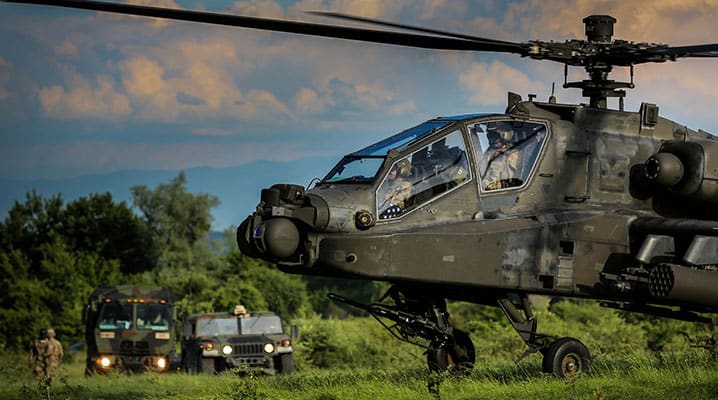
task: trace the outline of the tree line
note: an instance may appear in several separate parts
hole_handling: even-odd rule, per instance
[[[336,290],[365,301],[378,297],[383,285],[289,275],[277,270],[273,265],[244,256],[236,247],[233,228],[226,229],[221,239],[210,240],[211,210],[219,204],[218,197],[204,193],[188,193],[185,174],[181,171],[175,178],[154,188],[135,186],[130,188],[132,204],[115,201],[109,193],[93,194],[65,203],[60,193],[45,199],[34,191],[27,193],[23,203],[17,200],[0,226],[0,329],[0,349],[15,350],[25,349],[40,329],[52,326],[65,344],[81,342],[85,334],[81,319],[83,306],[94,287],[119,284],[155,285],[170,287],[180,299],[177,304],[178,316],[201,312],[228,311],[239,302],[254,310],[273,310],[289,320],[314,314],[333,315],[346,313],[327,301],[326,293]]]

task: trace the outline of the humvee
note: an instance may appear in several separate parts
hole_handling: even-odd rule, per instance
[[[104,373],[113,370],[140,372],[145,371],[166,372],[179,364],[179,358],[176,352],[176,339],[174,317],[175,295],[167,288],[120,285],[97,287],[90,296],[83,311],[83,318],[87,348],[86,376],[97,372]]]
[[[294,364],[292,340],[297,338],[297,327],[292,327],[290,336],[285,335],[281,318],[270,311],[256,311],[254,312],[224,312],[197,314],[186,317],[183,322],[183,333],[181,348],[182,369],[190,373],[215,373],[234,368],[260,369],[266,374],[287,373],[294,371]]]

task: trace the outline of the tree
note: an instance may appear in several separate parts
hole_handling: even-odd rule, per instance
[[[215,196],[202,193],[196,195],[188,192],[186,188],[186,178],[184,172],[180,172],[177,177],[173,179],[167,184],[161,184],[151,191],[145,185],[132,187],[133,204],[143,213],[150,234],[155,238],[158,247],[163,251],[170,250],[175,247],[187,245],[191,246],[208,234],[212,223],[211,209],[219,204],[219,199]]]
[[[115,259],[119,261],[123,274],[136,273],[152,269],[156,265],[158,256],[150,235],[143,220],[138,216],[123,201],[116,205],[110,193],[103,194],[93,194],[88,197],[83,197],[68,204],[64,213],[63,223],[60,232],[69,246],[77,251],[94,252],[108,260]]]

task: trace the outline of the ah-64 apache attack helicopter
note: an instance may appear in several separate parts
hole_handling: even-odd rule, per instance
[[[429,368],[465,372],[473,366],[476,352],[467,333],[451,326],[445,299],[499,306],[528,347],[524,355],[541,352],[544,370],[564,378],[588,370],[590,353],[577,338],[556,338],[539,332],[528,299],[529,294],[596,299],[607,307],[683,320],[710,322],[702,313],[718,312],[718,139],[703,131],[695,131],[660,116],[658,105],[643,103],[638,112],[623,111],[624,91],[635,84],[608,79],[613,66],[633,68],[636,64],[672,61],[686,57],[718,57],[718,44],[675,46],[612,39],[615,18],[599,14],[584,18],[587,40],[510,42],[463,35],[338,14],[323,15],[404,30],[390,31],[101,2],[44,0],[19,2],[61,6],[430,49],[510,53],[586,69],[589,79],[564,83],[565,88],[580,88],[590,104],[558,104],[552,97],[547,103],[509,93],[506,113],[459,115],[430,120],[345,156],[314,188],[282,183],[262,190],[259,206],[237,229],[237,243],[244,254],[272,262],[288,273],[386,281],[392,285],[380,303],[361,304],[334,294],[331,298],[366,310],[400,339],[426,345]],[[619,110],[607,109],[608,98],[619,98]]]

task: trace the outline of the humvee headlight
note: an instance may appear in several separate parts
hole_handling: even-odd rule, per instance
[[[267,353],[272,353],[274,350],[274,345],[272,343],[268,343],[264,345],[264,351]]]
[[[223,354],[227,355],[231,354],[233,350],[231,345],[224,345],[222,349]]]
[[[109,368],[111,364],[111,360],[107,357],[101,357],[98,362],[99,362],[100,366],[104,368]]]
[[[167,361],[165,358],[159,357],[161,358],[158,358],[156,363],[158,368],[163,370],[164,369],[167,367]]]

